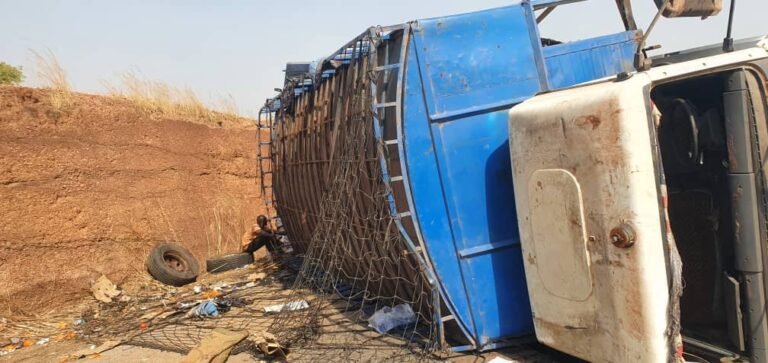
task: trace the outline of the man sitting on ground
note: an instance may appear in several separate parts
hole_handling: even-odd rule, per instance
[[[279,250],[279,242],[274,231],[270,226],[268,218],[262,214],[257,217],[257,224],[250,232],[246,232],[242,241],[242,251],[245,253],[252,253],[265,246],[269,252],[273,257],[276,256]]]

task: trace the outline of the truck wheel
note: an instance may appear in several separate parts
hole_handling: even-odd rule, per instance
[[[232,254],[215,257],[206,260],[206,270],[209,272],[214,273],[226,271],[248,265],[254,262],[253,253],[235,253],[237,254]]]
[[[196,281],[199,271],[199,263],[189,250],[177,244],[171,243],[161,243],[153,248],[148,257],[146,264],[149,273],[157,280],[165,284],[175,286],[182,286]]]

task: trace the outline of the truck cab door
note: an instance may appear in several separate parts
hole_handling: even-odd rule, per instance
[[[542,343],[580,358],[597,362],[663,362],[669,357],[668,309],[670,299],[666,251],[667,238],[661,189],[655,161],[655,133],[650,111],[647,77],[638,75],[624,82],[608,82],[540,95],[511,108],[509,120],[510,144],[516,203],[527,283],[537,338]]]

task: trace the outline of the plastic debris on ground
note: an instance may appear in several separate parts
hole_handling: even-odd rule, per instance
[[[129,280],[118,287],[105,277],[98,279],[93,285],[93,298],[69,311],[58,313],[47,321],[44,329],[30,331],[16,322],[10,322],[19,333],[7,337],[17,337],[14,344],[5,344],[8,340],[0,341],[0,355],[15,354],[26,346],[48,345],[63,341],[78,339],[89,343],[119,340],[118,344],[142,346],[158,349],[179,350],[192,349],[211,328],[240,329],[255,332],[264,331],[277,312],[309,309],[311,300],[291,299],[286,287],[293,283],[295,271],[281,270],[276,265],[266,266],[257,266],[261,271],[251,267],[239,273],[234,271],[225,276],[226,280],[210,280],[179,288],[170,288],[153,281]],[[247,338],[247,343],[240,342],[234,351],[240,352],[247,349],[262,351],[275,358],[288,353],[276,340],[265,333],[256,340],[260,343],[257,348],[255,337]],[[73,356],[96,358],[103,351],[101,347],[92,346],[87,350]],[[121,301],[121,297],[131,295],[131,302]],[[111,349],[109,344],[103,348]]]
[[[383,334],[394,328],[416,322],[416,316],[409,304],[401,304],[392,308],[385,306],[374,313],[368,320],[369,326],[375,329],[379,333]]]
[[[267,277],[267,274],[263,272],[258,272],[250,274],[246,277],[246,279],[251,281],[255,281],[263,279]]]
[[[218,297],[222,295],[222,292],[219,290],[209,290],[202,294],[202,297],[208,299],[214,298]]]
[[[77,333],[73,331],[69,331],[69,332],[62,333],[55,336],[54,337],[55,340],[60,341],[74,340],[77,336]]]
[[[211,290],[218,291],[220,291],[229,287],[229,284],[221,282],[222,283],[218,283],[211,286]]]
[[[261,352],[267,356],[283,358],[286,357],[286,350],[281,346],[276,337],[272,334],[266,332],[262,332],[262,333],[254,338],[254,343],[259,350]]]
[[[204,318],[217,317],[219,316],[219,312],[217,307],[213,300],[209,300],[201,303],[196,307],[189,311],[188,316],[193,316],[199,318]]]
[[[109,303],[113,302],[113,299],[117,297],[121,294],[121,291],[117,289],[117,286],[113,283],[105,276],[101,274],[101,277],[92,285],[91,290],[95,299],[105,303]]]
[[[13,337],[8,340],[9,343],[4,345],[0,346],[0,356],[2,356],[20,349],[26,348],[30,347],[34,345],[44,345],[50,343],[50,338],[42,338],[35,340],[33,339]]]
[[[216,328],[208,335],[201,340],[199,344],[190,351],[181,361],[181,363],[213,363],[226,362],[235,345],[244,340],[248,335],[248,331],[233,331],[220,328]]]
[[[233,307],[242,307],[248,305],[248,301],[242,298],[218,297],[220,298],[210,299],[202,302],[198,305],[187,312],[187,316],[201,318],[217,318],[220,314],[228,312]],[[186,308],[192,305],[183,306],[180,308]]]
[[[18,338],[13,338],[10,340],[10,344],[7,344],[3,346],[1,350],[0,348],[0,352],[2,355],[7,354],[16,350],[20,348],[20,339]]]
[[[284,310],[288,311],[292,311],[305,309],[309,307],[309,305],[304,299],[299,301],[294,301],[281,304],[272,305],[270,306],[264,307],[264,311],[268,313],[276,313],[280,312]]]

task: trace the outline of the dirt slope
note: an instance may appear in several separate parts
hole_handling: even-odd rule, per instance
[[[169,120],[146,112],[124,100],[77,94],[74,105],[61,109],[53,109],[45,90],[0,87],[0,271],[0,316],[44,312],[88,292],[91,281],[104,274],[117,283],[141,270],[146,254],[156,240],[175,240],[189,247],[201,260],[210,255],[234,250],[244,229],[251,224],[264,207],[258,197],[255,129],[246,122],[232,122],[219,128],[180,120]]]

